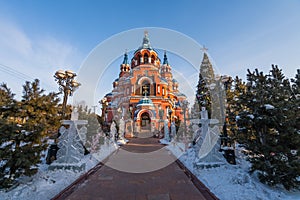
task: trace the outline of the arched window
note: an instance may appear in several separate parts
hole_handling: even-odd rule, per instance
[[[139,54],[138,56],[137,65],[140,65],[141,63],[141,55]]]
[[[148,57],[149,57],[147,53],[145,53],[144,56],[144,63],[148,63],[149,59],[148,61]]]
[[[155,56],[153,54],[151,57],[151,63],[154,64],[155,60]]]

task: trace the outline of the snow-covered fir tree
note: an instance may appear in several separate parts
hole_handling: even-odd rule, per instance
[[[26,82],[23,88],[23,94],[21,102],[13,99],[13,94],[7,88],[5,85],[1,85],[0,92],[1,90],[0,127],[0,155],[1,159],[0,166],[0,187],[3,188],[11,187],[16,182],[17,178],[23,175],[30,176],[37,172],[37,166],[41,161],[42,152],[47,149],[46,139],[53,131],[57,130],[59,124],[58,115],[58,101],[57,94],[54,93],[44,94],[44,90],[39,87],[39,80],[35,80],[33,83]]]
[[[236,122],[238,113],[242,111],[243,110],[243,106],[242,105],[238,103],[240,97],[244,95],[246,90],[246,86],[244,82],[237,75],[235,79],[230,78],[225,84],[226,100],[226,117],[227,133],[231,138],[235,139],[237,131],[237,126]]]
[[[282,72],[278,67],[273,65],[270,73],[266,75],[256,69],[254,73],[248,70],[247,81],[245,94],[241,95],[237,103],[241,105],[242,110],[237,117],[238,133],[239,142],[245,144],[247,149],[251,151],[250,162],[252,163],[251,172],[257,171],[261,181],[270,185],[282,184],[287,189],[299,187],[300,165],[299,159],[300,141],[299,129],[297,129],[297,119],[299,119],[299,106],[297,106],[297,99],[293,97],[293,91],[289,80],[285,78]]]
[[[212,84],[210,84],[211,105],[211,118],[219,120],[219,123],[222,124],[224,123],[225,117],[226,99],[226,95],[224,86],[224,82],[222,76],[221,77],[217,77]]]
[[[202,107],[205,107],[208,111],[210,117],[211,113],[211,98],[210,89],[209,87],[214,83],[215,79],[214,72],[212,66],[206,53],[204,53],[203,59],[200,68],[199,78],[196,90],[196,94],[195,103],[193,106],[192,113],[192,117],[196,118],[200,118],[200,112]]]
[[[298,69],[295,78],[291,80],[292,82],[293,100],[294,98],[295,104],[296,109],[297,107],[300,108],[300,69]],[[297,117],[296,122],[297,126],[297,130],[300,130],[300,113],[298,110],[298,115],[295,117]],[[300,132],[299,133],[300,135]]]

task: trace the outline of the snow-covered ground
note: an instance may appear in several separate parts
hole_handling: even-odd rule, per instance
[[[281,188],[272,188],[260,183],[255,175],[249,175],[248,171],[250,166],[249,162],[245,160],[243,155],[237,152],[237,165],[224,164],[219,167],[211,168],[198,169],[194,166],[195,156],[195,151],[191,148],[186,151],[184,149],[188,147],[184,144],[170,143],[168,149],[180,159],[212,192],[221,200],[251,200],[255,199],[266,200],[300,200],[300,191],[288,192]],[[39,172],[31,178],[23,181],[19,186],[7,192],[3,191],[0,191],[0,200],[49,200],[74,181],[82,174],[90,169],[100,161],[107,157],[116,148],[104,148],[94,155],[87,155],[80,161],[87,164],[85,171],[77,172],[70,170],[48,170],[48,164],[41,164],[39,168]]]
[[[193,148],[188,149],[186,152],[183,152],[183,145],[177,143],[172,145],[170,145],[168,149],[172,151],[172,153],[178,156],[181,155],[180,159],[188,169],[202,181],[219,199],[224,200],[252,200],[256,199],[265,200],[300,200],[300,191],[295,191],[289,192],[280,187],[272,188],[259,182],[258,177],[254,174],[250,175],[248,172],[250,165],[249,161],[246,161],[242,153],[237,152],[237,165],[233,165],[225,163],[219,167],[211,168],[206,168],[202,169],[198,168],[194,165],[196,159],[195,152]]]
[[[101,161],[103,160],[115,150],[117,146],[112,145],[107,148],[102,148],[106,145],[103,145],[99,152],[92,155],[90,154],[85,156],[80,162],[87,164],[84,171],[77,171],[58,169],[60,170],[48,170],[49,165],[45,164],[40,164],[38,173],[32,177],[23,179],[21,184],[15,188],[7,192],[0,190],[0,200],[48,200],[52,198],[69,185],[73,182],[81,175],[89,170]]]

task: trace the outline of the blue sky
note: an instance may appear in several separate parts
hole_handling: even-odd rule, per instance
[[[32,0],[16,1],[0,0],[0,65],[6,65],[5,71],[0,71],[1,82],[7,82],[17,95],[21,94],[21,86],[27,78],[40,78],[46,90],[56,90],[56,85],[52,77],[55,70],[61,68],[78,70],[81,64],[90,51],[100,43],[113,35],[133,28],[150,27],[162,27],[178,31],[192,38],[199,43],[208,47],[208,52],[220,73],[233,76],[238,75],[244,78],[247,68],[253,69],[257,67],[267,73],[272,63],[278,64],[288,77],[294,77],[296,68],[300,68],[300,1],[292,0],[267,0],[223,1],[219,0],[207,1],[120,1],[79,1],[64,0],[40,1]],[[118,75],[119,65],[116,65],[116,73],[112,77],[112,81]],[[107,83],[108,91],[111,87],[111,83]],[[142,36],[136,39],[142,42]]]

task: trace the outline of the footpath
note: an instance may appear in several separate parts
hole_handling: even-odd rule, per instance
[[[164,149],[164,145],[159,144],[158,139],[152,138],[132,138],[127,145],[123,146],[101,164],[97,166],[93,172],[84,176],[84,181],[82,178],[56,196],[52,199],[59,200],[63,199],[72,200],[146,200],[202,200],[209,199],[213,200],[217,199],[200,181],[195,179],[181,163],[175,160],[168,150]],[[142,173],[141,169],[151,169],[158,165],[165,166],[156,170]],[[147,156],[153,152],[157,152],[161,156],[156,160],[157,156]],[[173,158],[174,162],[170,162]],[[127,155],[129,151],[129,156]]]

